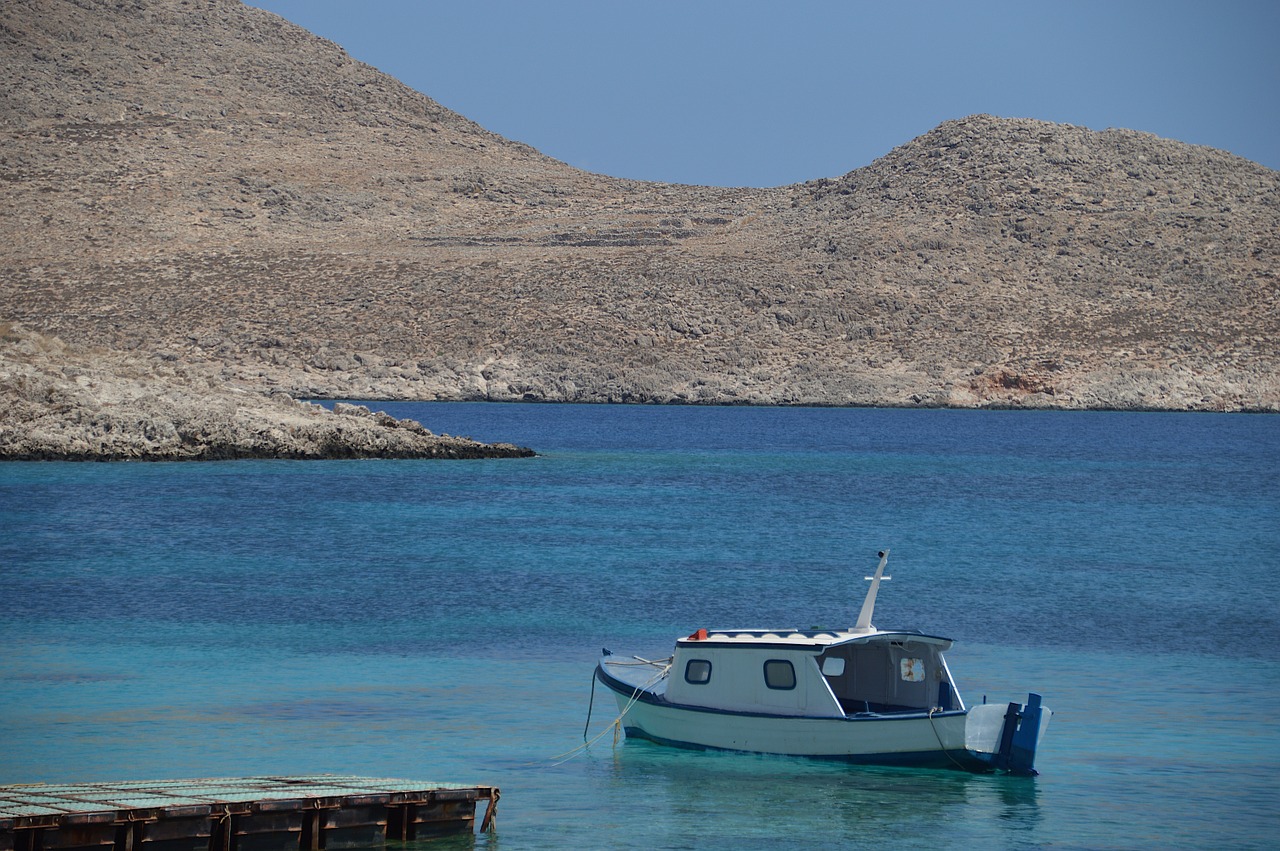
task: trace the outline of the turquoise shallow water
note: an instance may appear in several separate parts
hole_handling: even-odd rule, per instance
[[[0,783],[332,772],[484,783],[502,787],[498,834],[460,843],[490,848],[1170,847],[1270,847],[1277,825],[1280,706],[1280,418],[1220,415],[385,404],[442,432],[527,444],[544,453],[536,459],[470,462],[243,462],[192,464],[9,464],[0,466]],[[854,620],[877,549],[889,546],[892,581],[881,590],[876,622],[956,637],[950,663],[966,701],[1007,700],[1038,689],[1055,712],[1033,779],[840,766],[779,757],[685,752],[608,737],[561,765],[555,758],[580,744],[598,649],[666,655],[673,639],[698,627],[840,624]],[[597,695],[592,735],[617,714],[611,702]]]

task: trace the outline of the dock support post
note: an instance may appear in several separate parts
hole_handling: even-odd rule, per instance
[[[500,795],[499,789],[495,787],[491,789],[489,799],[484,817],[480,828],[481,832],[494,832],[496,829],[496,809]]]
[[[231,851],[231,817],[229,808],[225,807],[221,813],[213,813],[211,817],[209,851]]]
[[[115,838],[114,851],[135,851],[139,847],[142,822],[128,821],[117,825]]]
[[[416,838],[414,826],[416,806],[412,803],[403,803],[387,806],[386,840],[408,841]]]
[[[14,831],[14,851],[40,851],[41,847],[40,836],[40,828],[22,829]]]
[[[302,828],[299,839],[299,851],[321,851],[322,811],[317,807],[303,812]]]

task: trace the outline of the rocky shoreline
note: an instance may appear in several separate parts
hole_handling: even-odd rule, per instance
[[[532,457],[534,451],[509,444],[485,444],[466,438],[435,434],[417,422],[373,412],[362,406],[338,403],[333,410],[277,394],[270,396],[230,383],[211,370],[77,346],[11,325],[0,326],[0,396],[6,403],[0,410],[0,460],[136,460],[159,461],[250,459],[465,459]]]
[[[0,5],[0,236],[0,318],[45,336],[4,341],[0,456],[16,458],[465,457],[497,451],[355,410],[327,413],[293,399],[1209,411],[1280,411],[1280,173],[1225,152],[1124,129],[1096,129],[982,114],[947,121],[860,169],[791,186],[740,188],[649,183],[584,172],[492,133],[287,21],[236,0],[11,0]]]

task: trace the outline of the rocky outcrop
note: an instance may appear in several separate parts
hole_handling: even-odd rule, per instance
[[[507,444],[487,445],[468,439],[434,434],[413,420],[399,420],[360,406],[339,403],[333,410],[279,396],[269,397],[230,384],[211,371],[163,361],[146,361],[122,354],[70,346],[58,340],[8,325],[0,326],[0,424],[0,460],[211,460],[257,458],[486,458],[531,456],[533,452]]]
[[[1280,174],[1230,154],[1126,130],[1101,130],[981,115],[950,121],[848,174],[770,190],[647,184],[584,173],[492,134],[287,22],[233,0],[12,0],[0,6],[0,235],[0,316],[61,338],[223,374],[244,386],[294,397],[1225,410],[1280,410]]]

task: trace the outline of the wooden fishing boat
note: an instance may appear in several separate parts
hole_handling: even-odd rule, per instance
[[[953,640],[915,631],[878,629],[870,622],[888,558],[887,549],[881,555],[855,627],[836,629],[700,629],[676,641],[673,656],[659,660],[618,656],[606,650],[596,668],[596,678],[615,694],[625,734],[675,746],[794,755],[860,763],[936,767],[1033,775],[1036,751],[1052,713],[1033,692],[1024,703],[981,704],[966,708],[943,655]]]

